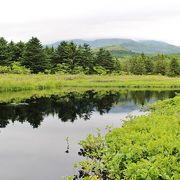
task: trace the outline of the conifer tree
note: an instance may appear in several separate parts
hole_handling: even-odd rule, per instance
[[[23,65],[24,65],[28,68],[32,70],[34,73],[43,72],[50,67],[50,63],[46,57],[44,52],[43,47],[38,39],[34,37],[33,37],[27,42],[23,58]]]

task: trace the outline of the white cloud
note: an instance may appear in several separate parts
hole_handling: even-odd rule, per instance
[[[107,38],[114,37],[140,39],[149,39],[162,40],[179,45],[180,45],[180,37],[178,36],[180,31],[180,0],[110,0],[0,0],[1,9],[0,14],[0,36],[3,36],[9,40],[27,40],[32,36],[38,36],[44,43],[56,41],[61,39],[84,38]]]

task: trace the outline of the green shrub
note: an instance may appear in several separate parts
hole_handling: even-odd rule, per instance
[[[104,178],[109,179],[147,179],[151,180],[158,179],[172,179],[179,180],[180,178],[180,129],[180,97],[174,97],[176,98],[163,101],[150,106],[152,110],[151,114],[145,116],[133,118],[132,120],[125,123],[123,127],[114,129],[103,138],[101,135],[96,136],[90,135],[85,140],[80,142],[83,150],[82,151],[84,156],[88,157],[88,160],[80,163],[80,168],[88,170],[89,177],[96,175],[100,179]]]
[[[59,74],[66,74],[70,73],[70,69],[69,65],[68,65],[64,63],[60,64],[57,64],[57,65],[54,69],[55,72]]]
[[[11,70],[10,69],[8,66],[0,66],[0,71],[1,75],[3,73],[10,73]]]
[[[104,67],[100,66],[97,66],[93,67],[93,68],[96,74],[103,75],[107,74],[107,71]]]
[[[0,73],[4,73],[15,74],[30,74],[31,73],[30,69],[27,68],[21,65],[20,62],[13,62],[10,67],[4,66],[0,66]]]
[[[10,73],[17,74],[30,74],[31,73],[30,69],[26,68],[26,67],[21,65],[20,62],[13,62],[11,66],[11,69]]]
[[[82,66],[75,66],[73,70],[71,70],[71,74],[85,74],[84,69]]]

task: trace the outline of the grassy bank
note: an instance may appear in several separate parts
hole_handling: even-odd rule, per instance
[[[89,135],[86,140],[80,142],[82,147],[80,154],[88,158],[85,161],[80,163],[79,175],[85,179],[91,179],[92,177],[95,179],[145,179],[173,179],[177,180],[180,179],[180,133],[180,96],[174,98],[156,103],[151,106],[152,110],[151,114],[144,116],[135,118],[125,123],[123,127],[114,129],[103,138],[99,132],[97,136]]]
[[[101,76],[95,75],[88,76],[86,75],[46,75],[40,74],[36,75],[30,74],[32,75],[23,75],[5,74],[1,74],[0,77],[0,91],[9,91],[32,90],[36,90],[49,89],[67,87],[106,87],[129,88],[174,88],[179,89],[180,87],[180,77],[173,78],[162,76],[134,76],[136,75],[128,76],[106,75]]]

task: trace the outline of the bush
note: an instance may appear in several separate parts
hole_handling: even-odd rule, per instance
[[[4,73],[17,74],[30,74],[31,73],[30,69],[28,69],[20,64],[19,62],[13,62],[10,67],[4,66],[0,66],[0,73]]]
[[[94,69],[92,70],[94,70],[96,74],[103,75],[107,74],[107,70],[101,66],[96,66],[92,68]]]
[[[70,68],[67,64],[63,63],[61,64],[56,64],[58,65],[54,68],[54,72],[60,74],[66,74],[70,73]]]
[[[71,73],[74,74],[85,74],[85,71],[83,67],[81,66],[75,66],[73,70],[71,70]]]
[[[13,62],[11,66],[11,70],[10,73],[17,74],[30,74],[31,73],[30,69],[29,69],[24,66],[23,66],[18,62]]]
[[[121,128],[117,128],[110,132],[104,138],[98,134],[97,136],[90,135],[85,140],[80,143],[82,147],[81,152],[84,156],[88,157],[88,164],[87,160],[79,164],[82,172],[83,169],[84,178],[86,176],[92,177],[94,175],[99,177],[99,179],[169,179],[180,180],[180,164],[179,160],[180,154],[179,128],[180,118],[180,97],[174,97],[176,98],[159,102],[151,106],[153,112],[149,115],[135,118],[128,122]]]
[[[11,69],[9,67],[5,66],[0,66],[0,71],[1,75],[3,73],[10,73]]]

